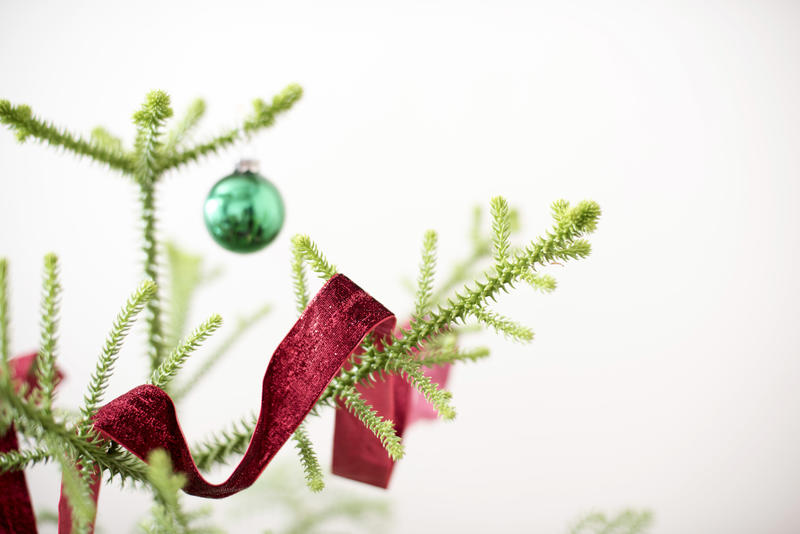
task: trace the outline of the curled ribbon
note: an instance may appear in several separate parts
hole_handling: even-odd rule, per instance
[[[369,333],[375,332],[380,339],[390,336],[395,324],[395,316],[382,305],[345,276],[339,274],[331,278],[320,290],[275,351],[268,365],[263,382],[261,409],[248,449],[230,477],[221,484],[210,484],[199,474],[177,420],[174,404],[166,392],[153,385],[138,386],[99,409],[93,420],[94,427],[101,435],[118,443],[140,458],[144,460],[153,449],[162,448],[170,455],[174,468],[187,476],[185,491],[193,495],[212,498],[223,498],[249,487],[258,477],[280,448],[304,419],[328,384]],[[13,493],[4,492],[0,504],[0,526],[8,524],[7,532],[35,532],[35,523],[26,531],[9,498]],[[64,534],[71,531],[68,506],[60,506],[59,533]],[[28,497],[23,474],[21,490]],[[19,471],[2,476],[20,475]]]

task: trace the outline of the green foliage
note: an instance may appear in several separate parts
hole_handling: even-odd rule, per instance
[[[431,367],[438,365],[449,364],[466,361],[474,362],[481,359],[488,357],[490,353],[489,349],[485,347],[474,348],[476,349],[460,350],[455,349],[447,350],[443,350],[427,351],[423,360],[425,367]]]
[[[272,527],[266,532],[273,534],[329,534],[333,532],[345,532],[353,534],[357,532],[372,533],[389,531],[390,507],[387,498],[361,497],[351,487],[342,487],[334,481],[322,494],[310,495],[299,482],[297,474],[286,464],[274,462],[259,481],[246,493],[240,496],[232,515],[238,518],[247,518],[249,527],[255,523],[255,514],[262,514],[268,518]],[[281,524],[277,523],[278,518],[286,518]]]
[[[196,525],[198,520],[205,520],[208,515],[207,509],[203,509],[193,512],[187,512],[183,509],[179,492],[186,483],[186,477],[182,474],[173,473],[171,462],[167,453],[161,449],[155,449],[148,457],[147,478],[154,493],[154,505],[151,510],[151,517],[140,525],[143,532],[150,534],[209,534],[223,531],[210,525]]]
[[[318,492],[324,489],[323,473],[312,444],[308,436],[304,423],[299,426],[294,432],[293,437],[304,471],[307,486],[313,492]]]
[[[163,152],[166,154],[173,152],[185,139],[189,134],[198,124],[205,113],[206,105],[204,100],[198,98],[192,102],[181,119],[176,122],[176,123],[167,135],[166,139],[163,146]]]
[[[569,534],[643,534],[653,525],[653,515],[651,511],[647,510],[642,510],[626,509],[613,517],[609,517],[605,514],[600,512],[593,512],[586,515],[580,519],[572,526],[568,529]]]
[[[581,237],[594,230],[600,214],[599,205],[590,201],[583,201],[571,208],[564,200],[553,205],[557,207],[554,227],[543,236],[501,261],[496,261],[492,270],[484,273],[483,278],[465,286],[443,305],[439,305],[426,316],[411,323],[410,327],[379,350],[373,347],[360,357],[360,364],[342,372],[328,387],[321,397],[320,402],[328,401],[346,388],[358,383],[367,383],[375,372],[396,371],[408,378],[410,383],[419,390],[444,418],[452,418],[455,412],[449,405],[449,394],[440,390],[421,374],[421,363],[412,357],[412,351],[442,332],[463,322],[470,316],[488,317],[484,307],[489,300],[495,300],[499,293],[507,290],[538,266],[543,266],[557,260],[564,261],[589,255],[590,247]],[[494,326],[511,336],[523,340],[530,337],[527,330],[505,322],[495,316]]]
[[[62,474],[62,491],[66,497],[72,510],[72,532],[79,534],[88,534],[95,517],[95,506],[90,485],[91,478],[88,470],[82,468],[76,463],[76,459],[65,446],[51,436],[46,436],[45,441],[51,454],[59,463]]]
[[[310,300],[309,295],[307,279],[304,261],[305,261],[305,247],[300,246],[302,240],[298,237],[292,238],[292,258],[291,265],[293,285],[297,312],[300,314],[305,310]]]
[[[200,345],[203,341],[221,326],[222,322],[222,318],[218,314],[214,314],[208,319],[200,325],[177,347],[172,352],[151,375],[150,379],[150,383],[163,389],[167,388],[169,384],[184,364],[186,360]]]
[[[176,346],[185,334],[186,321],[192,298],[200,284],[204,281],[203,264],[202,257],[182,250],[173,243],[167,241],[166,246],[170,293],[169,300],[169,334],[166,340],[167,346]]]
[[[415,317],[423,317],[430,306],[433,293],[433,286],[436,264],[437,235],[435,231],[430,230],[425,233],[423,242],[422,255],[422,259],[420,263],[415,304]]]
[[[104,127],[98,126],[93,129],[91,133],[91,139],[96,145],[112,153],[123,153],[123,147],[122,140],[108,131]]]
[[[253,114],[244,121],[243,125],[226,131],[207,141],[181,151],[176,151],[170,154],[164,154],[159,163],[158,170],[162,172],[171,169],[196,161],[205,156],[213,154],[238,142],[248,138],[259,130],[272,126],[278,114],[288,111],[302,97],[302,88],[295,84],[291,84],[273,98],[271,105],[267,105],[262,99],[256,99],[253,104]]]
[[[45,463],[51,459],[51,454],[49,450],[41,447],[35,449],[16,451],[11,451],[0,453],[0,474],[10,471],[22,470],[39,463]]]
[[[312,270],[325,280],[331,279],[337,272],[337,268],[328,262],[315,243],[307,235],[295,235],[292,239],[293,252],[296,258],[299,256],[310,264]],[[298,287],[296,282],[295,288]]]
[[[377,413],[378,412],[367,403],[354,387],[343,389],[338,395],[343,401],[346,408],[353,414],[377,437],[392,459],[397,460],[403,457],[404,451],[400,438],[397,434],[393,422],[385,419]]]
[[[482,307],[477,307],[469,313],[485,326],[493,328],[496,332],[502,334],[515,341],[524,342],[528,342],[532,340],[534,336],[533,332],[528,328],[515,322],[508,318]]]
[[[127,481],[145,481],[145,476],[141,461],[125,451],[108,449],[90,437],[82,436],[64,421],[57,420],[51,412],[16,393],[12,385],[5,382],[0,382],[0,405],[12,412],[17,430],[23,434],[40,443],[46,443],[46,440],[52,440],[74,457],[83,461],[95,463],[112,478],[116,476],[123,484]],[[53,456],[52,449],[48,453]]]
[[[8,309],[8,303],[9,299],[7,279],[8,273],[8,264],[6,258],[0,258],[0,380],[6,380],[10,378],[9,357],[9,346],[10,342],[9,335],[9,323],[10,321]],[[0,423],[0,431],[3,427]]]
[[[271,311],[271,306],[265,305],[248,316],[238,320],[234,331],[229,334],[213,352],[208,356],[204,360],[182,384],[171,391],[171,395],[176,403],[182,399],[203,379],[208,376],[213,367],[217,365],[229,352],[239,339],[262,319]]]
[[[545,274],[541,275],[531,272],[526,272],[520,277],[532,287],[545,293],[549,293],[555,290],[557,286],[557,282],[552,276]]]
[[[5,124],[15,131],[18,141],[23,142],[31,137],[55,147],[61,147],[80,156],[85,156],[122,172],[133,172],[133,163],[128,154],[112,150],[93,142],[87,141],[71,133],[64,129],[55,127],[51,123],[43,121],[34,115],[30,107],[26,105],[12,105],[8,100],[0,100],[0,123]]]
[[[257,419],[256,414],[251,414],[239,420],[234,420],[229,424],[230,428],[222,430],[212,434],[207,438],[192,448],[192,456],[198,468],[205,471],[218,463],[225,463],[231,455],[244,453],[252,435]]]
[[[507,201],[501,197],[496,197],[491,200],[491,214],[493,219],[492,234],[492,238],[495,264],[500,265],[507,261],[510,245],[511,223]]]
[[[125,339],[136,317],[140,313],[147,302],[152,299],[156,291],[156,285],[151,281],[144,281],[131,296],[118,314],[101,352],[94,372],[91,378],[81,411],[83,418],[81,431],[85,433],[89,432],[91,425],[90,419],[95,413],[103,397],[120,350]]]
[[[49,411],[54,395],[57,377],[55,368],[56,330],[58,322],[59,300],[61,288],[58,278],[58,261],[55,254],[50,253],[45,256],[40,323],[41,330],[39,351],[36,360],[36,366],[35,371],[43,408]]]

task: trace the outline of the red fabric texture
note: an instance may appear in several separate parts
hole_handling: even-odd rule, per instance
[[[384,488],[388,487],[395,464],[377,437],[355,416],[340,403],[336,412],[333,447],[332,472],[337,475],[354,480]],[[423,419],[435,419],[439,416],[436,411],[425,398],[403,378],[394,374],[389,374],[382,378],[366,386],[358,384],[356,388],[365,400],[369,404],[384,418],[394,422],[397,435],[402,437],[406,429],[414,422]],[[445,387],[449,375],[450,363],[442,366],[426,367],[422,371],[441,387]],[[424,361],[424,350],[421,356]]]
[[[25,477],[23,470],[8,472],[0,476],[0,534],[14,533],[27,534],[36,534],[36,524]],[[12,379],[17,391],[24,383],[30,392],[36,385],[35,369],[34,365],[37,353],[33,352],[29,354],[8,360]],[[19,451],[19,445],[15,429],[12,424],[0,438],[0,452]],[[60,372],[56,377],[61,378]]]
[[[309,412],[318,398],[349,356],[369,333],[375,331],[379,337],[388,336],[394,327],[395,318],[387,309],[343,275],[336,275],[328,281],[315,297],[273,354],[264,376],[261,409],[253,436],[241,461],[229,478],[221,484],[211,484],[201,476],[191,456],[178,422],[174,405],[167,393],[153,385],[138,386],[100,409],[94,419],[94,427],[107,438],[115,441],[140,458],[145,460],[152,449],[163,448],[170,454],[174,468],[187,476],[186,493],[207,498],[223,498],[249,487],[258,477],[278,450],[288,439]]]

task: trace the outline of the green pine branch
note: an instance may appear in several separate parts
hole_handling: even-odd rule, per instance
[[[456,349],[444,350],[424,351],[424,356],[421,360],[425,367],[431,367],[439,365],[450,364],[467,361],[474,362],[487,357],[490,355],[489,349],[485,347],[473,348],[475,349],[459,350]]]
[[[64,129],[55,126],[36,117],[29,106],[23,105],[12,105],[8,100],[0,100],[0,123],[7,125],[16,132],[17,139],[22,142],[31,137],[55,147],[61,147],[78,155],[87,157],[107,165],[111,168],[127,173],[132,172],[134,165],[129,155],[123,152],[95,142],[86,141]]]
[[[205,471],[217,463],[226,463],[229,456],[243,453],[246,449],[254,430],[258,418],[254,413],[244,418],[232,421],[227,428],[212,434],[204,440],[192,447],[192,456],[198,468]]]
[[[308,262],[313,271],[322,279],[327,280],[334,276],[337,272],[337,268],[328,262],[315,243],[307,235],[295,235],[292,239],[292,244],[295,257],[299,257]]]
[[[574,525],[569,528],[569,534],[642,534],[648,530],[653,524],[653,515],[651,511],[645,510],[626,509],[614,516],[609,517],[605,513],[599,512],[592,512],[579,519]]]
[[[9,363],[9,347],[10,343],[9,332],[9,328],[10,318],[8,308],[9,298],[7,278],[8,278],[8,261],[4,258],[0,258],[0,380],[11,380],[11,373]]]
[[[57,377],[55,365],[56,353],[56,332],[58,321],[59,303],[61,288],[58,278],[58,261],[55,254],[51,253],[45,255],[40,324],[41,330],[39,351],[35,361],[35,371],[43,408],[48,411],[52,404],[55,390]]]
[[[166,346],[173,347],[177,345],[185,334],[186,322],[193,296],[199,286],[205,279],[202,268],[203,260],[201,256],[189,253],[180,249],[173,243],[168,241],[165,246],[169,276],[169,333],[166,339]]]
[[[121,139],[108,131],[108,130],[101,126],[96,126],[91,133],[91,139],[94,144],[103,149],[111,153],[115,153],[124,154],[123,144]]]
[[[313,445],[308,435],[305,426],[304,422],[295,431],[292,436],[299,454],[305,477],[308,488],[313,492],[318,492],[325,488],[322,470],[317,458],[316,454],[313,449]]]
[[[433,287],[436,265],[437,233],[432,230],[428,230],[425,234],[423,242],[422,257],[420,264],[415,303],[415,317],[423,317],[430,306],[433,293]]]
[[[483,308],[489,300],[495,300],[500,291],[507,291],[510,287],[537,266],[560,260],[564,261],[585,257],[590,253],[590,245],[580,237],[594,231],[601,212],[598,205],[591,201],[583,201],[571,208],[564,200],[554,204],[556,216],[553,228],[544,235],[505,260],[496,263],[492,272],[486,274],[485,279],[466,286],[444,305],[439,305],[424,318],[420,318],[380,350],[374,348],[360,356],[361,364],[344,371],[334,379],[320,398],[320,402],[329,402],[340,391],[357,383],[368,383],[370,375],[377,371],[403,369],[408,377],[413,372],[420,373],[419,364],[410,354],[433,336],[451,327],[464,322],[466,318]],[[448,403],[449,398],[441,396],[442,392],[433,385],[422,383],[425,388],[418,388],[442,415],[452,416],[453,412]]]
[[[174,473],[169,455],[162,449],[156,449],[149,454],[147,464],[147,478],[154,492],[155,504],[152,511],[150,522],[142,525],[145,532],[164,534],[182,534],[188,531],[189,522],[181,506],[179,492],[185,485],[187,481],[186,476],[181,473]]]
[[[97,465],[112,478],[117,476],[122,484],[130,480],[141,482],[146,480],[142,462],[126,451],[116,450],[106,450],[105,446],[92,438],[81,435],[63,422],[55,419],[53,414],[18,395],[10,383],[0,382],[0,404],[12,412],[18,431],[40,443],[46,439],[54,439],[71,454],[78,459],[87,459]]]
[[[340,392],[339,397],[343,402],[346,408],[354,415],[378,438],[390,457],[394,460],[398,460],[404,456],[404,449],[401,442],[401,438],[397,434],[393,422],[384,418],[378,414],[376,410],[369,405],[354,387],[349,387]]]
[[[228,335],[224,340],[197,368],[189,378],[171,392],[171,396],[176,403],[183,399],[195,386],[208,376],[213,367],[217,365],[229,352],[232,346],[272,310],[270,305],[265,305],[248,316],[240,319],[237,323],[235,330]]]
[[[532,272],[526,272],[520,277],[532,287],[544,293],[549,293],[555,290],[557,286],[557,281],[551,275],[543,274],[539,274]]]
[[[172,352],[159,366],[151,375],[150,379],[150,383],[163,389],[167,389],[168,385],[177,374],[184,364],[187,358],[201,345],[203,341],[222,325],[222,318],[218,314],[214,314],[200,325],[177,347]]]
[[[474,317],[482,324],[493,329],[498,333],[518,342],[529,342],[533,339],[534,335],[533,331],[529,328],[519,324],[512,320],[506,317],[496,313],[484,307],[476,307],[469,312]]]
[[[206,102],[202,99],[198,98],[193,101],[187,109],[183,116],[177,121],[167,135],[164,143],[162,152],[166,154],[172,153],[186,139],[189,134],[197,125],[205,114],[206,108]]]
[[[158,171],[161,172],[181,166],[198,160],[205,156],[215,153],[251,136],[259,130],[269,127],[273,124],[277,115],[287,111],[301,98],[303,91],[299,85],[291,84],[273,98],[270,105],[258,98],[253,103],[253,112],[241,125],[225,132],[204,143],[200,143],[190,148],[170,154],[165,154],[161,159],[158,166]]]
[[[89,534],[96,513],[96,509],[90,484],[90,475],[88,470],[79,466],[76,458],[72,455],[70,450],[57,441],[53,436],[46,435],[44,440],[52,456],[56,459],[60,466],[62,475],[62,491],[71,507],[72,532],[79,534]]]
[[[113,370],[121,347],[137,316],[142,310],[147,302],[155,296],[156,286],[152,281],[144,281],[130,297],[116,317],[97,362],[95,370],[91,378],[81,411],[83,419],[80,430],[85,433],[90,432],[91,418],[95,413],[107,388],[109,378]]]
[[[51,452],[47,449],[42,447],[38,447],[33,449],[15,451],[11,451],[0,453],[0,474],[12,471],[23,470],[36,464],[48,462],[51,458]]]
[[[308,247],[301,244],[306,241],[296,235],[292,240],[292,260],[291,265],[293,285],[295,296],[296,307],[298,314],[302,314],[308,305],[310,299],[305,264],[305,251]]]
[[[507,201],[501,197],[496,197],[491,200],[491,213],[493,221],[492,230],[492,239],[494,254],[494,260],[496,264],[502,264],[507,261],[510,246],[511,222]]]

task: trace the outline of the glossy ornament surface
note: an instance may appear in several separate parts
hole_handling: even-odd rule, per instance
[[[204,204],[204,218],[206,226],[213,239],[226,250],[243,253],[258,251],[274,240],[282,228],[285,216],[284,204],[277,188],[263,176],[251,170],[240,169],[216,183],[210,191]]]

